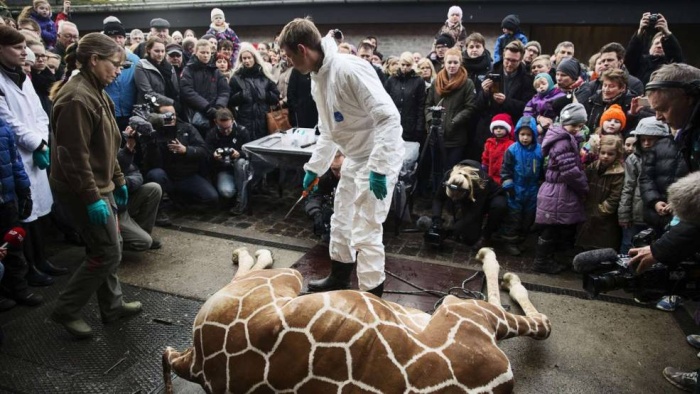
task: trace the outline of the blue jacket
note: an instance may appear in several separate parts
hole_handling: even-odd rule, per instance
[[[504,49],[507,44],[517,39],[521,41],[523,45],[527,44],[528,40],[526,36],[522,32],[518,31],[512,35],[508,34],[503,34],[497,38],[494,49],[493,64],[495,64],[501,61]]]
[[[41,31],[41,38],[46,46],[48,48],[52,48],[55,46],[57,38],[57,32],[56,27],[54,22],[51,18],[51,15],[47,17],[40,16],[36,11],[32,10],[29,17],[39,24]]]
[[[121,74],[109,85],[105,88],[105,92],[107,93],[114,103],[115,111],[115,117],[130,117],[132,113],[133,107],[136,102],[136,85],[134,81],[134,75],[136,67],[140,60],[138,56],[130,52],[127,52],[127,60],[131,62],[131,66],[122,70]]]
[[[22,160],[17,150],[14,133],[7,123],[2,119],[0,119],[0,204],[10,202],[16,199],[15,191],[25,189],[30,187],[30,181],[28,175],[26,174]]]
[[[513,197],[508,199],[509,208],[514,210],[535,212],[536,208],[539,183],[543,175],[543,164],[544,160],[540,144],[537,141],[537,125],[534,117],[524,116],[517,122],[515,136],[516,142],[509,147],[505,154],[501,170],[502,187],[506,190],[513,188],[515,192]],[[519,132],[524,127],[529,127],[533,133],[533,142],[528,146],[522,145],[519,140]]]

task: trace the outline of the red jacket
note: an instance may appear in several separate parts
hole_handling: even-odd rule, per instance
[[[514,142],[509,134],[501,138],[492,137],[487,139],[482,155],[482,166],[489,176],[500,185],[501,183],[501,168],[504,156],[506,151]]]

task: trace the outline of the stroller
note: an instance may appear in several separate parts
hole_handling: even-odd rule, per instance
[[[412,202],[412,196],[413,192],[417,186],[417,174],[420,145],[418,142],[414,142],[404,141],[405,150],[402,167],[399,173],[398,179],[393,192],[390,214],[394,219],[395,223],[395,235],[399,234],[402,222],[411,222]]]

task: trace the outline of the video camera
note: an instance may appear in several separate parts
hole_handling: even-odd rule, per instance
[[[432,247],[437,249],[441,248],[444,240],[449,237],[451,231],[443,227],[443,223],[442,219],[435,218],[429,226],[428,230],[424,234],[424,242]],[[418,223],[418,227],[423,227],[427,222],[423,223]]]
[[[687,298],[696,299],[700,298],[700,265],[695,262],[684,262],[675,267],[670,267],[661,263],[657,263],[641,274],[637,274],[635,269],[628,267],[631,259],[628,255],[618,255],[614,249],[600,249],[580,253],[574,259],[573,263],[574,271],[584,274],[583,281],[583,289],[593,297],[614,290],[621,289],[640,298],[659,298],[665,295],[680,295]],[[638,233],[633,239],[633,247],[643,247],[652,243],[654,239],[653,230],[649,229]]]
[[[129,120],[129,124],[136,132],[139,137],[147,140],[155,136],[155,131],[163,131],[165,139],[169,141],[176,138],[176,133],[174,126],[170,127],[174,122],[174,115],[171,111],[161,114],[153,113],[160,106],[157,102],[157,96],[146,93],[144,96],[146,103],[134,105],[131,118]]]
[[[343,39],[343,35],[342,31],[338,29],[334,29],[333,31],[333,35],[334,39],[338,40],[342,40]]]
[[[442,118],[445,108],[441,106],[437,105],[438,106],[433,106],[428,108],[429,111],[431,111],[432,118],[431,123],[431,127],[441,127],[442,123]]]
[[[223,148],[219,148],[215,150],[216,153],[221,156],[224,160],[224,164],[228,167],[231,163],[231,156],[235,151],[235,149],[229,147],[225,147]]]

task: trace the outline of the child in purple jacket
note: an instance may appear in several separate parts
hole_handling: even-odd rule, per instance
[[[537,120],[541,116],[551,119],[555,119],[558,114],[553,108],[552,102],[566,94],[557,87],[556,87],[551,77],[548,73],[538,73],[534,79],[533,86],[537,92],[525,106],[523,116],[529,116]],[[537,133],[539,136],[538,143],[542,143],[545,134],[538,120]]]
[[[533,269],[538,272],[557,274],[565,269],[554,260],[554,253],[557,248],[573,245],[577,223],[585,221],[584,200],[590,188],[580,159],[577,134],[582,130],[587,120],[587,114],[582,104],[572,103],[563,108],[560,115],[561,125],[555,124],[549,128],[542,145],[542,155],[549,158],[545,174],[545,181],[539,189],[537,200],[536,223],[542,225],[543,230],[538,241],[535,260]]]

